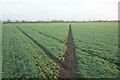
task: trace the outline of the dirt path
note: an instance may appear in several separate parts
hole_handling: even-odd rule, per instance
[[[66,46],[67,46],[66,52],[64,56],[65,57],[65,61],[63,62],[50,53],[45,47],[40,44],[35,40],[31,37],[18,27],[16,26],[20,31],[35,43],[38,47],[44,51],[47,56],[60,66],[61,70],[61,72],[60,77],[63,78],[76,78],[77,77],[76,62],[75,53],[75,49],[73,39],[71,27],[71,26],[70,24],[68,34],[68,38]]]
[[[69,69],[62,69],[61,74],[62,74],[62,78],[77,78],[77,72],[76,68],[77,70],[76,65],[76,61],[75,52],[75,48],[73,39],[72,32],[71,25],[69,25],[68,37],[66,47],[67,45],[66,54],[63,56],[65,57],[65,61],[64,62],[68,68]]]

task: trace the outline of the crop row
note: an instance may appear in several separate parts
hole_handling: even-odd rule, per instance
[[[29,29],[27,29],[21,26],[18,27],[21,29],[27,34],[32,37],[32,39],[36,40],[35,41],[46,49],[48,50],[44,50],[50,52],[51,54],[60,60],[64,61],[62,60],[64,60],[63,54],[65,54],[66,47],[63,43],[62,45],[61,42],[56,41],[56,40],[40,34],[39,33]]]
[[[55,23],[51,23],[47,24],[43,23],[41,24],[17,24],[17,26],[22,27],[33,30],[36,32],[40,32],[41,33],[45,36],[45,34],[48,38],[48,36],[54,39],[56,39],[64,44],[65,43],[66,43],[67,38],[66,40],[68,32],[68,30],[69,26],[68,28],[69,24],[68,23],[64,24],[66,23],[59,23],[61,24]]]
[[[60,70],[59,66],[56,65],[52,60],[47,57],[49,56],[46,56],[42,49],[41,49],[37,46],[36,46],[34,42],[33,42],[27,37],[19,30],[15,27],[12,26],[14,25],[12,25],[8,27],[7,25],[3,27],[3,35],[4,33],[3,40],[3,78],[8,78],[19,77],[23,77],[30,78],[28,77],[35,78],[39,78],[54,77],[58,77],[59,75],[59,70]],[[5,31],[8,30],[7,32]]]
[[[40,33],[40,34],[53,39],[59,41],[57,42],[65,43],[61,40],[60,40],[57,38],[50,35],[48,35],[39,31],[39,32],[33,29],[27,28],[26,26],[26,28],[36,32]]]
[[[31,40],[41,49],[42,49],[49,58],[58,64],[63,67],[64,66],[65,68],[65,64],[62,62],[60,61],[62,60],[60,60],[53,55],[53,54],[48,51],[46,51],[48,50],[44,47],[31,37],[18,27],[17,28],[24,34]]]
[[[117,27],[117,23],[84,23],[79,23],[77,24],[72,24],[72,28],[73,32],[74,41],[76,49],[76,55],[78,67],[77,66],[78,72],[78,74],[81,76],[79,77],[94,78],[118,78],[119,67],[118,66],[119,61],[118,60],[118,43],[117,38],[118,32]]]
[[[2,77],[2,27],[0,23],[0,80]]]

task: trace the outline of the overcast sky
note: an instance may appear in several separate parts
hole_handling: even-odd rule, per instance
[[[2,20],[8,20],[6,19],[17,20],[55,20],[53,19],[62,20],[95,20],[117,20],[118,18],[118,1],[120,0],[0,0],[0,5],[1,5],[0,9],[1,9],[0,15],[2,15]]]

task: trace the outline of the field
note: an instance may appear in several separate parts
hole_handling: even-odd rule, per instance
[[[119,77],[118,73],[119,73],[118,46],[118,28],[117,23],[71,23],[71,30],[69,26],[70,23],[20,23],[18,24],[3,24],[2,29],[2,63],[2,77],[5,78],[58,78],[60,77],[65,78],[69,77],[74,78],[72,77],[85,78],[117,78]],[[71,54],[75,52],[75,55]],[[75,75],[71,73],[75,73],[77,75]],[[68,51],[71,49],[72,52]]]
[[[2,25],[0,23],[0,80],[2,77]]]
[[[94,78],[98,77],[97,78],[105,77],[110,78],[117,77],[118,75],[119,69],[118,71],[118,66],[117,66],[119,62],[118,57],[118,32],[117,23],[90,23],[84,24],[84,23],[82,24],[74,24],[72,25],[73,31],[74,41],[76,48],[76,55],[78,63],[78,74],[85,77],[91,78],[95,77]]]

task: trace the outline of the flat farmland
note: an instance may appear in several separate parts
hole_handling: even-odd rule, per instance
[[[2,25],[0,23],[0,80],[2,77]]]
[[[111,78],[118,77],[118,73],[119,71],[118,67],[120,62],[119,63],[118,56],[118,24],[116,23],[83,23],[77,24],[72,24],[72,28],[73,32],[74,41],[76,49],[76,56],[78,64],[78,74],[85,77],[90,78],[102,78],[100,77],[107,78]]]
[[[116,23],[20,23],[16,24],[3,24],[2,29],[2,77],[5,78],[70,78],[76,78],[74,77],[83,78],[117,78],[119,77],[118,73],[119,73],[118,46],[118,24]]]

